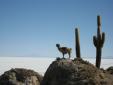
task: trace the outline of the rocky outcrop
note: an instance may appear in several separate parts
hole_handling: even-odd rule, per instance
[[[32,71],[34,70],[30,70],[21,68],[14,68],[16,69],[12,69],[6,72],[2,75],[0,77],[0,85],[40,85],[40,83],[42,80],[42,76],[38,74],[39,73]]]
[[[7,71],[2,75],[0,77],[0,85],[113,85],[113,67],[109,67],[107,70],[101,69],[96,68],[95,66],[90,63],[79,58],[73,59],[75,60],[67,59],[63,59],[57,58],[56,60],[52,62],[46,72],[44,76],[45,77],[43,77],[36,72],[35,72],[32,70],[31,70],[20,68],[10,69],[12,70]]]
[[[100,70],[93,65],[86,61],[82,61],[84,60],[77,58],[73,60],[67,59],[57,59],[57,60],[52,62],[52,63],[47,70],[41,83],[41,85],[113,85],[113,76],[110,74],[101,70]]]

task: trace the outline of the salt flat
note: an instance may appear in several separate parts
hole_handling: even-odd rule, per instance
[[[22,68],[31,69],[35,71],[40,73],[40,74],[44,75],[44,74],[48,67],[51,63],[52,61],[56,59],[57,58],[52,58],[48,57],[50,58],[46,57],[47,58],[43,57],[0,57],[0,75],[4,73],[6,71],[11,69],[12,68]],[[105,69],[109,67],[109,66],[113,66],[113,59],[102,59],[101,67]],[[95,64],[95,59],[89,58],[91,59],[88,58],[83,59],[86,60],[93,64]]]

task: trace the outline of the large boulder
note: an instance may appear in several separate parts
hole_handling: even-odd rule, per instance
[[[0,85],[40,85],[40,83],[42,80],[42,76],[38,74],[39,73],[32,71],[34,70],[30,70],[21,68],[14,68],[16,69],[12,69],[8,71],[7,71],[2,75],[0,77]]]
[[[41,83],[41,85],[113,85],[113,76],[108,73],[104,72],[105,71],[100,70],[93,65],[88,62],[81,59],[75,58],[77,59],[72,60],[68,59],[57,59],[57,60],[52,62],[52,63],[47,70]]]

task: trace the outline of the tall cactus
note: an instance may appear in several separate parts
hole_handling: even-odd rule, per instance
[[[77,58],[81,58],[80,50],[80,46],[79,33],[78,28],[76,28],[75,31],[75,35],[76,39],[75,40],[76,44],[75,49],[76,47],[76,56]]]
[[[94,45],[96,48],[96,67],[99,68],[100,68],[101,60],[101,55],[102,49],[105,39],[105,33],[103,32],[101,32],[101,17],[99,16],[97,16],[97,27],[98,25],[97,32],[97,36],[93,36],[93,41]]]

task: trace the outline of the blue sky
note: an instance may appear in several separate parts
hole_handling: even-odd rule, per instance
[[[74,38],[75,38],[74,34],[74,30],[76,27],[80,28],[80,37],[81,53],[82,57],[95,57],[95,50],[96,50],[93,44],[92,37],[96,34],[97,28],[97,15],[101,15],[102,19],[102,31],[106,33],[106,40],[103,49],[103,57],[108,57],[113,56],[113,37],[112,39],[113,33],[113,0],[0,0],[0,56],[27,56],[48,57],[55,57],[62,56],[58,51],[56,47],[56,43],[60,43],[62,47],[63,46],[71,47],[73,49],[72,52],[72,56],[75,57],[75,45]]]

